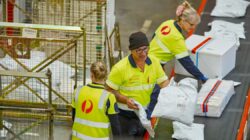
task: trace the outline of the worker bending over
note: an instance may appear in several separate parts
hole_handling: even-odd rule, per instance
[[[205,82],[207,79],[194,64],[189,55],[185,42],[184,33],[186,36],[189,32],[194,30],[199,23],[200,21],[200,17],[194,8],[186,1],[185,0],[182,4],[177,7],[176,13],[177,19],[175,20],[168,20],[164,22],[159,26],[155,32],[152,40],[150,43],[150,47],[149,54],[154,56],[158,58],[163,66],[171,60],[175,58],[179,61],[182,66],[191,74],[195,77],[203,82]]]

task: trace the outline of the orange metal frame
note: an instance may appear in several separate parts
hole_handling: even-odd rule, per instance
[[[237,140],[243,140],[244,131],[245,125],[247,121],[248,117],[249,113],[248,115],[250,104],[250,89],[249,87],[248,92],[247,99],[246,99],[243,113],[241,119],[240,125],[238,131],[239,129],[237,136]]]

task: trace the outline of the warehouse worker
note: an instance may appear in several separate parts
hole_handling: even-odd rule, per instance
[[[115,94],[116,98],[118,102],[120,124],[122,125],[122,131],[123,137],[127,139],[134,138],[142,137],[145,131],[136,115],[132,110],[138,110],[138,106],[133,102],[135,101],[139,102],[146,110],[150,102],[152,94],[155,84],[159,84],[160,87],[164,87],[168,85],[167,77],[161,67],[160,63],[158,59],[152,56],[148,56],[149,43],[147,38],[145,34],[141,32],[136,32],[131,34],[129,38],[129,49],[131,52],[131,54],[121,60],[115,65],[113,66],[111,71],[106,82],[108,90]]]
[[[189,55],[185,42],[184,34],[186,34],[191,31],[195,29],[197,25],[200,21],[200,17],[194,8],[186,1],[185,1],[180,5],[178,6],[176,12],[177,20],[168,20],[162,23],[157,29],[151,42],[150,43],[150,47],[149,54],[154,56],[160,59],[162,66],[163,66],[168,62],[173,59],[176,58],[185,69],[191,74],[195,77],[203,82],[205,82],[207,79],[194,64]]]
[[[110,132],[110,122],[111,124],[112,132],[116,140],[121,133],[117,112],[118,114],[118,109],[115,97],[114,95],[104,90],[104,85],[107,73],[105,65],[101,62],[95,62],[90,67],[92,83],[82,87],[77,88],[75,91],[75,95],[72,101],[73,112],[72,112],[74,120],[73,128],[72,133],[72,140],[94,140],[92,139],[99,140],[97,139],[103,140],[107,140],[111,138],[109,138]]]

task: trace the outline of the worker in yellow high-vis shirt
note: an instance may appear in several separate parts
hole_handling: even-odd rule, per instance
[[[88,139],[95,140],[109,140],[111,132],[110,126],[111,126],[114,139],[119,139],[119,135],[122,133],[120,127],[117,112],[118,114],[118,109],[115,96],[104,89],[104,85],[107,73],[105,65],[101,62],[96,62],[92,64],[90,69],[91,73],[91,77],[92,83],[82,87],[78,87],[75,91],[72,101],[73,113],[72,111],[73,116],[74,124],[73,122],[72,139],[75,140],[90,140]]]
[[[200,17],[194,8],[186,1],[185,0],[182,4],[177,7],[176,13],[177,19],[175,20],[168,20],[162,23],[156,30],[152,40],[150,43],[150,47],[149,54],[154,56],[158,58],[163,66],[170,61],[175,58],[177,59],[188,72],[198,79],[204,82],[207,80],[207,79],[194,64],[189,55],[185,42],[184,34],[187,33],[186,34],[195,29],[197,25],[200,21]]]
[[[113,66],[111,71],[106,82],[107,86],[107,90],[111,91],[115,95],[118,102],[119,114],[119,119],[122,126],[122,132],[123,138],[128,139],[142,137],[145,131],[136,115],[133,111],[138,109],[137,105],[133,102],[135,101],[139,102],[145,109],[148,114],[148,110],[152,111],[153,107],[151,103],[155,104],[157,99],[158,94],[152,93],[154,88],[157,83],[161,88],[167,86],[169,82],[167,77],[161,67],[159,60],[152,56],[148,56],[149,44],[148,40],[145,34],[141,32],[136,32],[131,34],[129,38],[129,49],[131,52],[131,54],[121,60]],[[149,120],[151,114],[147,116]]]

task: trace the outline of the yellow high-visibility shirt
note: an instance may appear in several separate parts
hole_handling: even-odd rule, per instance
[[[92,139],[99,140],[97,139],[104,140],[109,139],[110,131],[110,123],[107,115],[105,114],[117,114],[118,112],[115,96],[105,90],[103,85],[95,84],[89,84],[86,86],[80,87],[76,89],[74,93],[74,97],[72,100],[72,107],[75,108],[76,112],[72,131],[72,140]],[[109,100],[109,105],[107,108],[107,103]]]
[[[150,44],[149,54],[154,56],[158,58],[161,62],[161,63],[165,63],[175,58],[178,59],[185,57],[189,55],[188,52],[185,42],[185,40],[181,32],[181,29],[177,29],[180,28],[174,20],[169,20],[164,22],[158,27],[158,28],[155,33],[155,35]]]
[[[130,55],[120,60],[117,64],[113,66],[108,78],[106,82],[107,85],[115,90],[117,90],[123,95],[124,95],[129,98],[132,98],[137,101],[145,107],[149,104],[151,94],[155,84],[159,84],[168,79],[164,72],[162,68],[158,59],[152,56],[148,56],[146,60],[146,65],[145,63],[144,71],[141,71],[141,69],[137,67],[133,59],[132,55]],[[129,110],[126,105],[119,103],[118,102],[118,107],[122,109]]]

